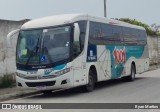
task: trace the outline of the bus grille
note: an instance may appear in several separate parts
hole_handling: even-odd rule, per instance
[[[56,81],[49,81],[45,82],[26,82],[26,84],[28,87],[32,87],[45,86],[54,86]]]
[[[24,79],[31,80],[37,80],[37,76],[26,76],[28,77],[24,77]]]
[[[50,76],[43,76],[40,78],[37,76],[28,76],[24,77],[24,79],[31,80],[46,79],[55,78],[57,76],[53,75],[48,75]]]

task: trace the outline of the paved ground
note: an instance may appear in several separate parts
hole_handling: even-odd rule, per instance
[[[160,101],[160,69],[152,71],[142,74],[138,74],[136,80],[133,82],[124,82],[119,79],[117,80],[108,81],[99,83],[94,91],[90,93],[85,93],[81,92],[80,88],[79,88],[68,90],[57,92],[55,92],[49,95],[39,94],[34,95],[21,98],[8,101],[2,103],[159,103]],[[119,112],[128,112],[129,110],[110,110],[110,112],[114,111]],[[160,110],[146,110],[144,111],[147,112],[160,112]],[[62,111],[66,112],[66,111],[70,112],[70,110],[54,110],[55,111]],[[86,111],[92,112],[96,112],[98,110],[88,110]],[[83,112],[87,110],[77,110],[81,112]],[[136,110],[140,112],[145,110],[137,110]],[[105,110],[100,110],[105,112],[107,111]],[[136,111],[132,109],[131,112]],[[49,110],[52,112],[54,111],[52,110],[53,111]],[[16,112],[18,112],[17,109]]]
[[[12,88],[6,88],[0,89],[0,102],[5,101],[11,99],[15,99],[23,96],[27,96],[30,95],[34,93],[39,93],[35,90],[21,90],[15,87],[10,87]]]

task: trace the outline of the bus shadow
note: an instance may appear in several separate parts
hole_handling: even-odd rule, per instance
[[[75,88],[64,90],[59,91],[55,92],[54,91],[51,93],[47,94],[43,94],[43,93],[31,96],[26,98],[27,99],[37,99],[41,98],[39,99],[48,98],[54,98],[71,97],[76,96],[82,94],[86,94],[86,93],[82,91],[81,87],[77,87]],[[115,86],[127,83],[133,83],[131,82],[123,81],[120,79],[115,79],[113,80],[112,80],[100,82],[95,85],[95,90],[93,91],[98,91],[102,89],[104,89]],[[136,81],[141,80],[145,80],[146,78],[147,77],[143,77],[139,78],[136,78],[135,82]]]
[[[98,90],[106,88],[113,87],[118,85],[130,83],[134,83],[134,82],[130,82],[125,80],[119,79],[115,79],[113,80],[103,81],[96,84],[95,89],[96,90]],[[144,77],[139,77],[135,79],[135,83],[137,81],[139,80],[143,80],[147,78]]]

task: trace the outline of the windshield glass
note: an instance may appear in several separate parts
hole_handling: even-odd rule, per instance
[[[44,29],[43,32],[43,37],[42,52],[41,63],[44,64],[52,63],[64,60],[69,58],[70,42],[70,36],[71,38],[70,31],[70,27],[61,27],[59,28]]]
[[[36,30],[32,31],[22,31],[20,32],[18,41],[17,46],[17,62],[22,64],[26,64],[28,60],[30,64],[38,64],[39,62],[39,58],[40,48],[39,50],[40,41],[39,41],[41,37],[42,33],[42,31],[40,30]]]
[[[17,44],[17,63],[25,65],[40,65],[53,64],[56,62],[62,61],[69,58],[70,50],[70,42],[71,32],[71,28],[70,26],[66,26],[64,27],[52,28],[36,30],[22,31],[21,30]]]

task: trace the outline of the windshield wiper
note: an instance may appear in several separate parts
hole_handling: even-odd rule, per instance
[[[39,39],[39,37],[36,45],[31,52],[27,61],[25,65],[29,65],[28,64],[32,56],[35,56],[33,55],[37,54],[39,47],[38,48]],[[36,48],[36,52],[35,50]],[[35,52],[34,53],[34,51],[35,51]]]

